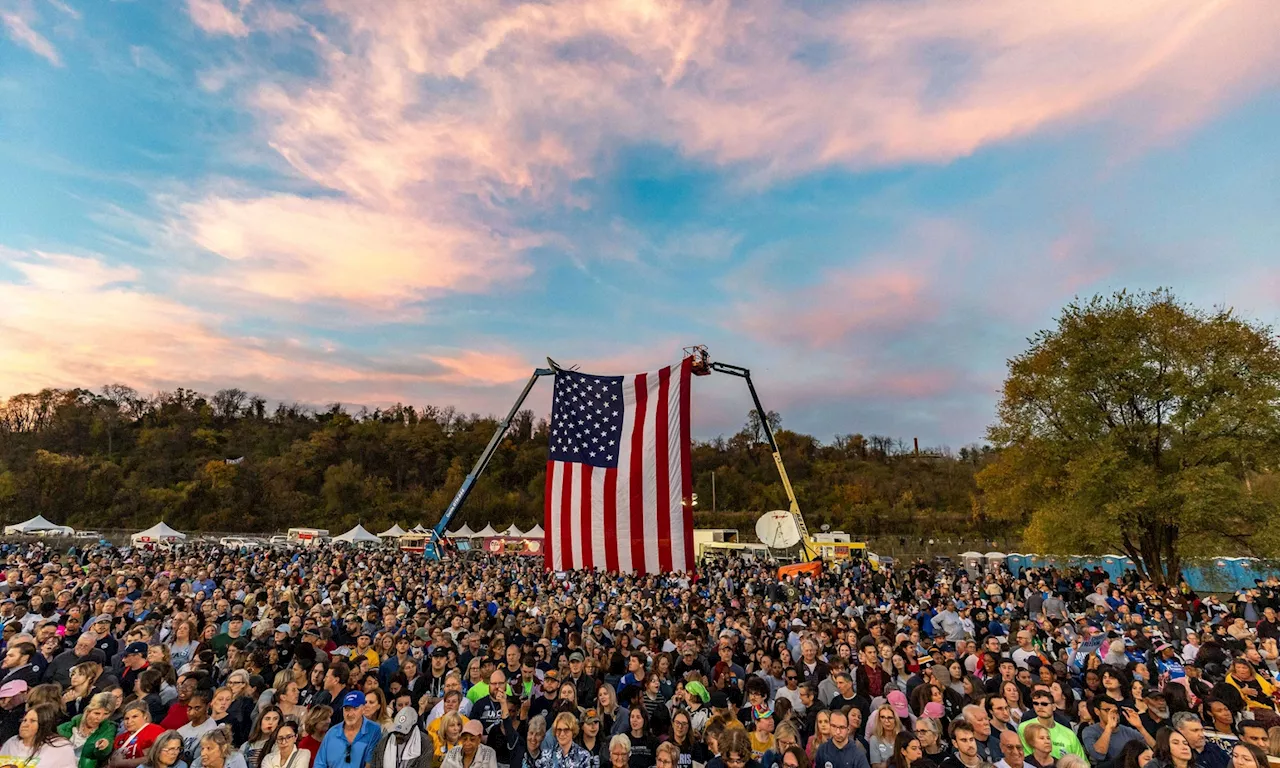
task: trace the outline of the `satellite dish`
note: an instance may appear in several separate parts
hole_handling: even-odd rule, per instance
[[[794,546],[800,542],[801,536],[795,517],[787,510],[776,510],[763,514],[756,523],[756,534],[761,542],[772,549],[786,549]]]

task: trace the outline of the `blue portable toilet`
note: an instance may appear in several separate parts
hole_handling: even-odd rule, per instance
[[[1253,588],[1255,579],[1266,579],[1258,559],[1249,557],[1236,557],[1228,558],[1229,566],[1234,582],[1234,589]]]
[[[1123,556],[1115,554],[1108,554],[1101,557],[1101,564],[1103,569],[1113,580],[1118,578],[1123,574],[1125,567]]]

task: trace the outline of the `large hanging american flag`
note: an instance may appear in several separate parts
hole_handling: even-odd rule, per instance
[[[690,410],[691,357],[680,364],[633,376],[598,376],[563,370],[556,370],[545,499],[545,563],[552,570],[594,569],[632,573],[657,573],[694,570],[691,497]]]

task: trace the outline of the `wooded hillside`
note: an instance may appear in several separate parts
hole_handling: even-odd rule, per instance
[[[341,530],[359,521],[376,530],[392,523],[433,525],[496,428],[496,419],[430,405],[351,413],[336,405],[320,412],[297,405],[268,406],[265,400],[235,388],[208,396],[184,388],[145,397],[128,387],[113,385],[98,390],[50,390],[14,396],[0,405],[0,516],[8,523],[40,514],[53,521],[94,528],[141,528],[162,519],[183,530],[272,531],[302,525]],[[880,436],[845,435],[829,442],[781,429],[778,434],[785,462],[810,525],[868,534],[995,533],[977,511],[975,473],[990,459],[988,449],[969,449],[916,458],[903,442]],[[693,455],[699,524],[751,529],[760,511],[786,507],[785,495],[754,411],[740,433],[695,444]],[[547,425],[527,410],[521,414],[455,524],[514,523],[526,528],[542,520]],[[716,515],[712,513],[714,471]]]

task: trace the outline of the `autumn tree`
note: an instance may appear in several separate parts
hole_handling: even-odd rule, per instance
[[[1180,302],[1167,290],[1142,294],[1122,293],[1067,305],[1054,328],[1034,335],[1027,350],[1010,361],[996,421],[988,437],[1000,450],[997,459],[978,475],[984,512],[1008,520],[1029,522],[1024,540],[1040,552],[1091,554],[1122,549],[1147,576],[1158,582],[1176,580],[1185,557],[1230,552],[1256,552],[1267,547],[1265,533],[1276,509],[1271,497],[1251,492],[1251,478],[1274,467],[1280,452],[1280,349],[1271,328],[1244,320],[1227,308],[1205,312]]]

